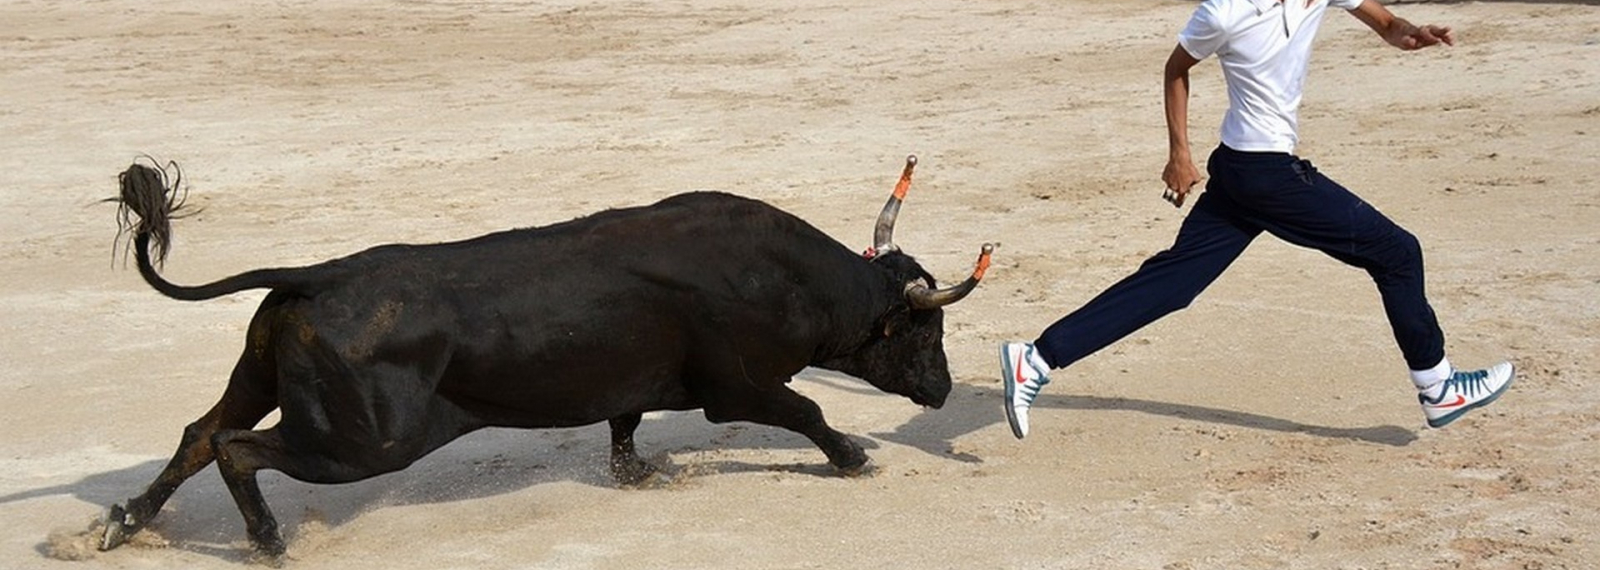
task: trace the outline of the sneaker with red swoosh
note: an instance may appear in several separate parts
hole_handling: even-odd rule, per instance
[[[1030,406],[1042,387],[1050,382],[1048,375],[1049,367],[1038,354],[1032,343],[1015,342],[1001,344],[1000,349],[1001,369],[1005,395],[1005,412],[1014,436],[1020,440],[1028,434],[1028,414]]]
[[[1486,405],[1494,401],[1507,389],[1514,379],[1514,366],[1508,362],[1502,362],[1487,369],[1468,371],[1456,371],[1444,382],[1438,396],[1431,398],[1424,393],[1418,396],[1429,426],[1433,428],[1441,428],[1457,419],[1469,411]]]

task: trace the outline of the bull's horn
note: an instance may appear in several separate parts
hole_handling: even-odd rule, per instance
[[[893,242],[893,230],[898,213],[910,185],[912,173],[917,161],[916,155],[909,155],[893,193],[885,205],[876,222],[874,236],[874,251],[884,253],[897,249]]]
[[[961,283],[947,288],[932,290],[923,285],[914,283],[906,285],[905,294],[910,305],[917,309],[932,309],[952,304],[962,299],[974,290],[990,265],[991,255],[996,245],[985,243],[972,275]]]

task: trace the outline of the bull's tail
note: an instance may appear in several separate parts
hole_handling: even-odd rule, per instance
[[[183,286],[169,282],[158,273],[155,265],[163,263],[171,248],[172,220],[184,217],[185,195],[180,195],[181,172],[175,163],[170,162],[164,167],[150,158],[152,166],[148,166],[137,161],[119,176],[120,196],[106,200],[118,202],[119,237],[130,231],[134,236],[131,242],[140,274],[149,285],[164,295],[179,300],[194,301],[210,299],[245,290],[265,288],[294,290],[305,293],[314,288],[313,276],[304,268],[258,269],[199,286]],[[155,257],[152,263],[152,249]]]

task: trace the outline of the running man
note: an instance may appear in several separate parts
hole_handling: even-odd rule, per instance
[[[1029,409],[1053,369],[1064,368],[1168,314],[1187,306],[1264,231],[1295,245],[1317,249],[1342,262],[1366,270],[1377,285],[1389,323],[1406,362],[1428,425],[1437,429],[1499,397],[1511,383],[1515,372],[1509,361],[1474,371],[1456,370],[1444,355],[1444,336],[1425,295],[1422,251],[1418,239],[1295,154],[1297,118],[1313,40],[1328,6],[1343,8],[1399,50],[1415,50],[1455,42],[1450,27],[1418,26],[1396,16],[1376,0],[1206,0],[1195,10],[1164,67],[1164,91],[1169,157],[1163,173],[1166,200],[1181,208],[1201,176],[1191,157],[1188,136],[1189,69],[1212,55],[1220,62],[1230,102],[1221,126],[1221,144],[1209,155],[1206,188],[1184,220],[1172,247],[1149,258],[1133,273],[1046,329],[1034,343],[1003,343],[1000,352],[1008,422],[1017,439],[1028,435]]]

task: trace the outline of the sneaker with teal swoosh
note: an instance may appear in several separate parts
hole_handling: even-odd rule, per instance
[[[1430,397],[1424,393],[1418,396],[1429,426],[1433,428],[1444,427],[1469,411],[1490,404],[1503,394],[1514,380],[1514,366],[1508,362],[1502,362],[1486,369],[1470,371],[1456,371],[1445,381],[1437,397]]]

